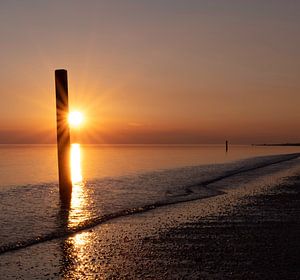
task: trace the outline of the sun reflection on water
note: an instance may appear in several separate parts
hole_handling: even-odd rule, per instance
[[[80,145],[81,144],[72,144],[71,149],[71,177],[73,186],[81,183],[82,181],[81,161]]]
[[[89,217],[89,214],[87,210],[87,195],[85,185],[83,179],[81,165],[81,149],[80,144],[72,144],[71,149],[71,168],[72,190],[71,207],[69,215],[68,223],[68,227],[73,227],[81,223]]]

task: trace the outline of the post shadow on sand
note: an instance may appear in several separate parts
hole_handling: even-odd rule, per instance
[[[74,251],[74,245],[69,241],[69,237],[67,236],[63,238],[62,237],[60,244],[59,244],[61,255],[61,260],[60,265],[57,272],[60,275],[64,275],[65,277],[69,273],[73,271],[74,261],[74,257],[72,252]],[[60,207],[59,211],[57,215],[57,225],[60,231],[63,232],[68,232],[69,228],[68,228],[71,205],[67,202],[60,199]]]
[[[58,213],[57,216],[57,225],[59,229],[59,230],[63,232],[68,230],[68,225],[70,210],[70,204],[66,204],[61,200],[60,208]],[[65,247],[66,243],[65,241],[68,237],[62,239],[62,242],[60,246],[62,254],[62,269],[60,266],[59,271],[60,273],[65,270],[66,267],[68,267],[68,256],[67,251]]]
[[[60,198],[63,206],[68,208],[70,204],[72,192],[72,186],[70,164],[70,130],[68,122],[69,105],[68,102],[68,90],[67,71],[63,69],[55,70],[55,77],[56,99],[56,105],[57,127],[57,142],[58,160],[59,182],[59,186]]]

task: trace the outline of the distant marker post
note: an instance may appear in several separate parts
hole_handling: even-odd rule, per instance
[[[72,186],[70,164],[70,130],[68,122],[69,105],[68,104],[68,90],[67,71],[63,69],[58,69],[60,70],[55,70],[55,77],[56,99],[56,105],[57,127],[57,144],[58,160],[59,182],[59,187],[60,197],[62,202],[66,203],[70,202],[72,191]]]
[[[225,146],[226,152],[228,152],[228,141],[226,139]]]

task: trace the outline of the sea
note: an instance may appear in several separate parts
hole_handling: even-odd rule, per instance
[[[227,152],[224,145],[94,145],[72,144],[71,151],[71,171],[73,188],[71,202],[68,208],[62,204],[59,197],[57,157],[56,145],[0,145],[0,254],[26,247],[58,238],[65,237],[80,231],[91,228],[109,220],[177,203],[200,199],[220,194],[220,190],[209,186],[215,182],[219,182],[231,176],[246,174],[250,171],[256,171],[259,176],[267,166],[275,166],[277,170],[290,168],[291,163],[299,166],[300,147],[288,147],[237,145],[231,145]],[[239,176],[240,181],[244,176]]]

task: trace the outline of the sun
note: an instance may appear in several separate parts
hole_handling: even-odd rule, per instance
[[[74,127],[76,127],[80,125],[82,123],[83,119],[83,115],[82,113],[77,111],[72,111],[74,112],[70,112],[69,115],[68,120],[70,125]]]

